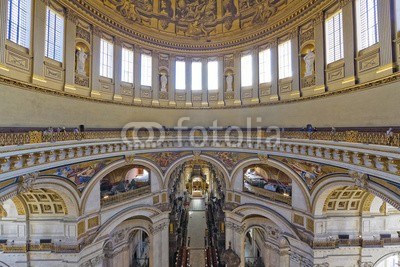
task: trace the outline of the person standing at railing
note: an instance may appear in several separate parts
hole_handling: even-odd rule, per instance
[[[391,128],[389,128],[386,133],[387,143],[387,145],[392,145],[393,143],[394,136],[393,135],[393,129]]]

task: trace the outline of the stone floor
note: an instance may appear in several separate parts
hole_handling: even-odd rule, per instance
[[[203,198],[192,198],[190,204],[189,212],[188,231],[188,238],[190,238],[189,253],[190,251],[190,267],[205,267],[205,257],[204,253],[205,245],[205,235],[207,226],[206,222],[205,205]]]

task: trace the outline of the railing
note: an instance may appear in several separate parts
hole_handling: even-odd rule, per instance
[[[394,133],[390,136],[382,132],[345,131],[341,132],[321,131],[308,132],[304,131],[295,131],[287,130],[280,132],[280,138],[302,139],[334,141],[369,144],[396,146],[400,146],[400,133]],[[0,133],[0,146],[6,146],[41,143],[48,142],[55,142],[81,140],[116,138],[121,138],[121,131],[114,130],[112,131],[101,131],[71,132],[56,132],[48,133],[36,131],[9,133]],[[219,131],[208,130],[204,132],[198,130],[194,131],[188,130],[181,131],[175,130],[164,130],[165,137],[175,137],[179,135],[186,137],[190,136],[199,137],[206,133],[208,137],[216,136],[221,137],[226,135],[230,137],[239,137],[238,130],[217,130]],[[265,138],[274,135],[274,132],[268,133],[263,130],[249,130],[243,129],[242,132],[245,137],[248,133],[252,137],[261,137]],[[138,131],[135,136],[144,138],[149,135],[147,131]],[[133,132],[128,130],[127,137],[133,137]],[[156,130],[154,136],[160,136],[160,131]]]
[[[246,184],[245,188],[244,186],[244,192],[248,192],[254,194],[258,196],[261,196],[271,200],[281,202],[286,204],[291,205],[292,200],[291,196],[287,195],[285,195],[275,192],[267,190],[263,188],[256,187],[249,184]]]
[[[366,239],[368,240],[360,239],[341,239],[326,241],[314,241],[313,244],[313,248],[316,249],[334,249],[340,247],[352,246],[373,247],[381,247],[389,245],[400,245],[400,238],[387,238],[383,239]]]
[[[101,199],[101,202],[102,206],[106,206],[110,205],[127,200],[128,199],[132,199],[137,197],[151,192],[150,186],[146,186],[142,187],[125,192],[110,196],[106,196]]]
[[[28,251],[49,251],[57,253],[77,253],[81,250],[79,245],[58,245],[51,243],[45,243],[43,244],[26,244],[18,245],[4,244],[0,244],[0,251],[2,251],[5,253],[24,253]]]

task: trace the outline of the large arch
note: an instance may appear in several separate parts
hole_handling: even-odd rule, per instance
[[[314,215],[321,215],[325,201],[329,194],[334,190],[340,187],[347,186],[356,186],[353,178],[347,175],[331,175],[321,179],[313,190],[311,195],[312,213]],[[373,195],[382,199],[388,202],[391,201],[394,205],[393,206],[398,209],[400,204],[400,199],[398,195],[396,196],[390,191],[388,189],[376,184],[372,183],[368,183],[368,187],[363,189],[367,191]]]
[[[81,205],[83,214],[87,209],[87,205],[88,199],[91,199],[93,193],[93,189],[95,185],[99,183],[106,175],[115,170],[122,167],[132,165],[142,165],[150,169],[152,173],[151,178],[151,192],[158,192],[161,190],[163,183],[163,177],[162,173],[157,166],[150,162],[142,159],[138,159],[134,158],[134,160],[130,161],[123,159],[112,163],[107,166],[96,174],[90,181],[86,187],[82,195]]]
[[[171,178],[171,175],[174,169],[181,164],[190,160],[196,159],[200,159],[209,162],[218,167],[218,169],[222,172],[226,187],[226,191],[231,189],[231,184],[229,172],[227,170],[221,163],[212,157],[211,157],[207,155],[200,154],[199,156],[192,155],[188,155],[181,158],[173,163],[168,169],[165,173],[164,178],[163,190],[168,190],[168,186]]]
[[[235,167],[232,173],[232,187],[234,190],[238,190],[242,191],[243,187],[243,169],[250,165],[257,164],[268,165],[276,168],[280,170],[286,174],[297,184],[301,191],[302,195],[301,199],[304,203],[308,211],[312,210],[311,209],[310,195],[306,184],[297,173],[293,171],[290,167],[283,163],[277,160],[269,159],[267,161],[263,161],[258,158],[251,158],[246,160],[245,160]]]

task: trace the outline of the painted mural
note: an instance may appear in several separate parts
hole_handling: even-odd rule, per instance
[[[229,152],[204,152],[205,155],[208,155],[212,157],[217,159],[219,161],[230,171],[242,160],[250,157],[254,157],[254,154],[245,153]]]
[[[91,180],[94,175],[106,166],[112,162],[123,158],[121,157],[115,157],[111,158],[85,162],[69,165],[64,166],[40,172],[39,174],[40,176],[49,175],[53,175],[65,178],[69,180],[75,184],[80,191],[83,191],[87,183]]]
[[[307,185],[310,190],[316,182],[321,178],[327,175],[335,173],[347,173],[349,172],[345,169],[340,168],[322,164],[301,160],[292,159],[288,158],[276,157],[271,157],[271,158],[279,160],[287,165],[293,169],[303,180]]]
[[[191,152],[163,152],[159,153],[155,153],[141,154],[138,156],[149,159],[156,163],[157,165],[161,167],[162,170],[166,170],[171,164],[180,158],[189,154],[191,154]]]
[[[261,197],[284,203],[291,204],[292,186],[292,181],[290,177],[280,170],[274,167],[263,164],[256,164],[244,168],[243,173],[243,191],[251,193]]]

